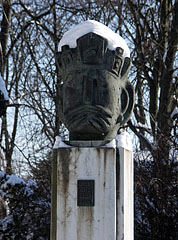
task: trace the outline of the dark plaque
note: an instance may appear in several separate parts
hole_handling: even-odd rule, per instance
[[[94,186],[94,180],[78,180],[77,185],[77,206],[84,207],[90,207],[94,206],[94,193],[95,195]]]

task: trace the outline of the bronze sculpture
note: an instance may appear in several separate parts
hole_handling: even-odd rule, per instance
[[[77,45],[75,48],[71,48],[67,45],[62,46],[61,50],[58,54],[58,62],[63,83],[59,87],[59,110],[61,119],[69,131],[69,140],[104,140],[109,141],[113,139],[117,134],[118,129],[128,121],[133,110],[134,102],[134,88],[128,80],[128,74],[131,64],[130,57],[124,57],[124,49],[118,47],[114,50],[110,50],[108,47],[108,40],[101,36],[93,32],[85,34],[77,39]]]

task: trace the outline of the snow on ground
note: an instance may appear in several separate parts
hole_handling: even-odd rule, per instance
[[[65,45],[69,45],[70,48],[74,48],[78,45],[77,44],[76,40],[86,34],[92,32],[99,35],[108,40],[108,47],[110,50],[114,50],[118,47],[120,47],[124,49],[123,57],[130,57],[130,51],[124,39],[118,34],[114,32],[109,28],[101,23],[93,20],[88,20],[84,22],[75,26],[65,33],[59,44],[59,51],[61,51],[61,47]]]
[[[0,91],[1,91],[3,95],[5,100],[9,100],[9,98],[8,93],[6,89],[4,79],[3,81],[2,77],[0,73]]]
[[[116,143],[117,147],[121,147],[126,149],[130,151],[132,151],[132,140],[130,134],[128,132],[124,131],[125,132],[122,132],[118,135],[116,137]]]

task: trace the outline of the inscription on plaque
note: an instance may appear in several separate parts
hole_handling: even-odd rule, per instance
[[[95,192],[94,187],[94,182],[95,184],[94,180],[78,180],[77,185],[77,206],[86,207],[90,207],[94,206],[94,194],[95,196],[94,190]]]

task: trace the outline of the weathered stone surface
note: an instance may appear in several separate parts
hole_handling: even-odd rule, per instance
[[[57,208],[56,210],[57,214],[56,218],[57,224],[53,234],[54,239],[61,240],[84,240],[82,239],[91,240],[101,239],[104,240],[112,240],[116,239],[116,164],[116,152],[115,148],[83,148],[72,147],[55,150],[57,155]],[[94,204],[87,204],[88,206],[79,206],[78,201],[78,181],[94,181]]]
[[[114,145],[110,145],[99,147],[89,147],[95,144],[90,143],[88,147],[75,147],[71,146],[55,149],[55,158],[53,162],[52,212],[51,240],[66,240],[70,239],[75,240],[94,240],[98,239],[107,240],[133,240],[133,163],[132,152],[121,147],[118,150]],[[84,188],[88,193],[81,196],[83,203],[79,204],[78,201],[78,181],[92,181],[94,184],[94,189],[93,191],[91,186]],[[93,198],[88,197],[89,194],[94,192],[94,204],[92,201]]]
[[[133,240],[134,238],[134,204],[133,183],[133,160],[132,151],[127,150],[121,147],[120,146],[118,150],[117,161],[117,184],[116,182],[117,190],[117,198],[116,196],[117,201],[116,205],[117,205],[117,221],[116,227],[117,231],[116,238],[118,240]]]

